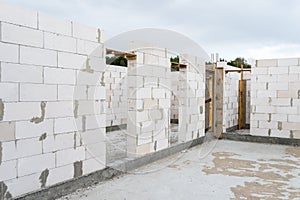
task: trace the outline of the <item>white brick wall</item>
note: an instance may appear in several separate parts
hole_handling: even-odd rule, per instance
[[[97,170],[103,169],[105,166],[103,162],[99,161],[96,159],[90,159],[83,161],[83,174],[88,174]]]
[[[76,131],[80,128],[76,122],[76,120],[72,117],[66,117],[64,118],[59,118],[55,119],[54,132],[55,133],[60,134],[58,133],[72,132]]]
[[[87,55],[91,55],[93,52],[93,55],[99,55],[97,56],[102,57],[104,52],[102,52],[104,51],[100,49],[102,48],[96,48],[99,47],[101,44],[94,42],[78,39],[77,40],[77,53],[80,54]],[[96,50],[99,52],[94,52]]]
[[[33,191],[38,190],[41,186],[40,179],[39,181],[40,173],[37,173],[30,175],[16,178],[5,182],[8,188],[8,190],[12,195],[13,196],[18,196],[26,193],[29,191]]]
[[[178,114],[179,102],[178,97],[179,99],[179,81],[179,72],[171,72],[171,86],[172,90],[171,103],[171,113],[170,118],[173,119],[177,119],[178,121]]]
[[[235,72],[228,72],[230,73],[225,74],[224,81],[224,93],[223,114],[223,132],[226,132],[226,129],[234,127],[238,125],[238,114],[239,96],[238,91],[239,93],[239,86],[240,74]]]
[[[43,83],[43,67],[40,66],[24,65],[9,63],[2,63],[1,66],[1,80],[7,82],[12,82],[37,83]]]
[[[52,185],[56,183],[65,181],[73,178],[74,176],[74,169],[73,164],[69,165],[66,165],[61,167],[57,167],[49,170],[49,175],[47,181],[47,186]]]
[[[58,66],[64,68],[76,69],[80,69],[83,68],[84,63],[85,64],[87,57],[81,55],[69,53],[59,52],[58,55]]]
[[[29,120],[36,116],[39,116],[40,114],[40,103],[38,102],[15,102],[13,103],[4,103],[4,108],[5,106],[3,121],[12,121],[25,120]]]
[[[57,66],[57,52],[52,50],[36,48],[27,47],[23,46],[20,46],[20,63],[25,64],[29,64],[47,66]]]
[[[29,175],[34,173],[41,172],[45,169],[50,168],[54,168],[55,166],[55,155],[54,153],[50,153],[48,154],[42,154],[34,156],[23,158],[18,159],[18,174],[21,178],[21,176]]]
[[[103,169],[106,164],[106,145],[104,141],[106,121],[106,110],[105,105],[106,93],[105,86],[101,86],[100,81],[105,71],[105,54],[102,33],[98,29],[59,19],[40,13],[20,9],[0,2],[0,68],[1,72],[0,83],[0,108],[5,107],[0,112],[0,129],[1,134],[0,141],[2,157],[0,161],[0,178],[8,187],[8,191],[15,197],[42,188],[39,178],[42,172],[48,169],[49,173],[45,186],[49,186],[74,178],[74,162],[78,161],[83,163],[84,174]],[[97,147],[89,146],[90,139],[81,137],[90,129],[98,133],[102,136],[92,138]],[[103,164],[96,166],[91,157],[87,155],[87,151],[99,155],[99,159],[102,159]]]
[[[33,138],[31,139],[25,139],[17,141],[16,143],[17,157],[19,158],[28,157],[30,156],[42,154],[42,142],[38,140],[40,139],[38,138]]]
[[[170,119],[170,111],[171,93],[170,88],[165,88],[164,84],[159,84],[159,78],[166,79],[164,82],[171,86],[170,69],[170,63],[169,58],[165,53],[164,49],[154,49],[142,49],[137,52],[138,56],[137,60],[130,60],[128,63],[128,88],[127,92],[129,109],[127,124],[127,131],[134,136],[132,137],[127,137],[127,154],[130,156],[139,156],[169,147],[169,143],[168,139],[169,135],[169,126],[166,127],[168,128],[155,126],[163,122],[169,125]],[[153,137],[157,135],[162,129],[166,129],[164,137]],[[144,59],[138,57],[142,55]],[[151,100],[155,100],[151,104]],[[161,142],[166,140],[168,142]]]
[[[71,101],[57,101],[53,102],[48,102],[45,109],[46,110],[45,115],[46,118],[53,118],[68,117],[72,117],[74,114],[74,103]]]
[[[19,49],[18,45],[13,44],[9,44],[1,42],[0,43],[0,61],[14,62],[18,62],[19,56]]]
[[[5,101],[9,102],[10,101],[18,101],[19,97],[19,87],[17,83],[0,83],[0,92],[2,100]]]
[[[43,32],[39,31],[35,29],[24,27],[12,24],[1,22],[1,31],[2,41],[5,42],[25,45],[37,47],[43,47]]]
[[[32,138],[39,137],[43,134],[45,133],[48,135],[52,135],[53,133],[53,125],[54,123],[52,119],[48,119],[50,120],[45,120],[42,122],[38,124],[31,123],[30,121],[17,121],[16,124],[16,131],[15,129],[16,139]]]
[[[0,166],[0,180],[4,181],[8,180],[13,179],[16,177],[17,177],[17,160],[10,160],[12,161],[3,162]]]
[[[87,131],[83,133],[79,133],[81,134],[81,138],[83,139],[84,144],[86,144],[86,145],[98,143],[100,141],[105,141],[105,130],[103,127],[103,129],[99,131],[100,130],[87,130]]]
[[[181,63],[188,65],[186,68],[180,69],[179,74],[179,100],[180,104],[179,109],[179,129],[178,138],[179,142],[183,142],[192,140],[204,136],[205,132],[205,79],[204,81],[205,73],[205,61],[201,58],[189,55],[181,55],[180,57]],[[191,120],[195,118],[198,118],[198,120]]]
[[[65,51],[69,52],[76,53],[76,39],[72,37],[65,36],[52,33],[44,33],[44,47],[48,49],[52,49],[56,50]]]
[[[250,124],[250,120],[251,108],[251,86],[252,88],[251,81],[251,73],[253,72],[244,72],[244,78],[246,81],[246,93],[247,91],[246,100],[246,124]]]
[[[85,149],[84,147],[80,147],[75,149],[73,148],[72,148],[65,150],[57,151],[56,154],[56,164],[57,166],[61,166],[74,163],[74,162],[84,160],[85,158]]]
[[[64,100],[73,100],[74,98],[78,100],[82,100],[87,99],[87,95],[86,92],[87,88],[86,86],[82,86],[66,85],[58,85],[58,99],[59,101]]]
[[[16,146],[15,141],[9,141],[7,142],[2,142],[2,162],[13,160],[17,158]]]
[[[49,84],[66,84],[75,85],[76,81],[76,71],[74,70],[69,69],[51,68],[45,67],[44,70],[44,83]]]
[[[55,85],[53,85],[37,84],[23,83],[21,84],[20,85],[20,101],[53,101],[57,100],[57,86]]]
[[[300,129],[300,109],[299,104],[296,103],[299,97],[300,85],[300,64],[298,58],[294,58],[290,59],[284,59],[262,60],[257,60],[257,66],[253,68],[252,83],[253,86],[250,92],[254,95],[252,98],[252,107],[251,122],[258,122],[251,125],[251,135],[257,135],[275,137],[291,138],[300,139],[297,133]]]
[[[106,126],[115,126],[128,123],[127,122],[127,68],[119,66],[109,65],[108,64],[106,70],[105,74],[106,92],[107,111]]]

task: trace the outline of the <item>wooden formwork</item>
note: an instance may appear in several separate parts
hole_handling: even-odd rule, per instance
[[[227,70],[221,67],[216,67],[216,64],[206,65],[207,69],[206,71],[213,75],[212,84],[210,83],[207,85],[212,85],[212,92],[209,93],[212,94],[212,98],[206,97],[206,103],[211,103],[209,106],[206,104],[207,113],[206,114],[206,128],[210,128],[209,130],[212,131],[217,138],[222,138],[223,128],[223,114],[224,92],[224,78],[226,73],[237,72],[241,74],[241,77],[239,81],[238,95],[239,93],[238,102],[239,106],[238,107],[238,129],[242,129],[246,128],[246,121],[247,91],[246,80],[244,80],[243,73],[245,71],[251,71],[251,69],[242,69],[244,68],[232,70]],[[206,76],[206,81],[211,81],[207,75]],[[211,129],[209,126],[209,124],[212,124]],[[208,87],[205,89],[209,89]]]

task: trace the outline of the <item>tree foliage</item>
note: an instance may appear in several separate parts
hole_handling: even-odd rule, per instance
[[[173,58],[173,57],[170,58],[170,62],[173,63],[178,63],[179,65],[179,56],[177,56]],[[179,71],[179,66],[177,65],[171,65],[171,71]]]
[[[243,58],[239,57],[237,58],[236,59],[231,61],[227,63],[228,65],[236,67],[241,68],[242,64],[244,68],[251,68],[251,65],[247,63],[247,60]]]
[[[177,56],[173,58],[172,56],[170,59],[170,61],[175,63],[179,63],[179,56]]]

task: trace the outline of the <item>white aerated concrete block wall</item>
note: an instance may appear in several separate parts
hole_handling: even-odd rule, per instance
[[[192,140],[204,136],[205,132],[205,61],[201,58],[193,56],[187,55],[181,55],[181,61],[188,66],[184,69],[180,69],[179,76],[179,88],[180,92],[179,97],[179,131],[178,136],[179,142],[184,142]]]
[[[230,73],[225,73],[224,82],[224,92],[223,113],[223,132],[227,132],[227,129],[236,127],[238,124],[238,116],[239,96],[239,87],[240,73],[234,72],[228,72]]]
[[[251,120],[251,135],[276,137],[300,139],[300,62],[298,58],[292,58],[290,59],[280,59],[258,60],[256,66],[252,69],[251,86],[251,101],[252,105]]]
[[[62,20],[40,13],[24,10],[0,3],[0,67],[1,71],[0,88],[0,181],[2,195],[7,198],[14,197],[105,168],[106,162],[106,150],[104,141],[106,121],[105,105],[106,93],[105,85],[103,81],[105,68],[105,52],[101,37],[102,31],[66,20]]]
[[[171,87],[172,91],[171,102],[171,112],[170,116],[171,120],[178,120],[179,110],[179,77],[179,72],[171,72]]]
[[[127,152],[129,156],[137,156],[157,151],[169,147],[169,129],[170,117],[171,97],[170,60],[166,49],[150,48],[145,49],[141,49],[136,52],[137,56],[137,60],[129,60],[127,86],[128,84],[128,101],[127,136]]]
[[[224,62],[219,62],[218,65],[220,67],[224,67],[224,69],[229,71],[224,75],[224,91],[223,114],[223,132],[226,132],[231,129],[236,129],[238,125],[239,91],[239,82],[241,79],[241,73],[232,71],[231,73],[230,70],[240,70],[240,68],[233,67],[226,64],[228,63]],[[251,108],[250,104],[251,96],[250,98],[251,80],[251,72],[249,71],[244,71],[243,74],[243,80],[246,80],[246,94],[247,92],[246,99],[246,112],[246,124],[250,124],[250,114]]]
[[[124,124],[128,123],[127,122],[127,71],[127,67],[116,66],[112,65],[107,65],[106,71],[105,72],[106,94],[107,108],[106,112],[107,114],[106,121],[106,125],[107,127],[112,126],[116,126]]]
[[[242,79],[246,80],[246,94],[247,92],[246,99],[246,125],[250,125],[250,121],[251,105],[251,72],[249,72],[245,71],[243,76],[245,77]]]

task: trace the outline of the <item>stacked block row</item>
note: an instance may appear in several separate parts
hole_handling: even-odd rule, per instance
[[[0,188],[8,188],[2,194],[7,198],[14,197],[64,181],[87,174],[105,167],[105,141],[104,143],[106,121],[105,106],[106,95],[105,86],[101,79],[105,70],[105,53],[102,38],[102,31],[96,28],[92,28],[69,21],[53,18],[44,14],[20,9],[1,3],[0,8],[0,66],[1,71],[0,90]]]
[[[106,114],[106,125],[107,127],[112,126],[116,126],[124,124],[127,124],[127,68],[125,67],[111,65],[107,65],[107,67],[105,73],[106,98],[107,105]]]
[[[251,84],[251,101],[252,105],[251,124],[251,134],[254,135],[276,137],[300,139],[300,63],[298,58],[293,58],[291,59],[280,59],[258,60],[256,66],[252,71]]]
[[[239,96],[239,87],[240,73],[235,72],[231,72],[229,73],[225,73],[224,82],[224,92],[223,113],[223,132],[225,132],[229,129],[237,126],[238,124],[238,116]]]
[[[205,61],[200,58],[188,55],[181,55],[181,62],[187,66],[186,68],[181,68],[179,72],[179,131],[178,136],[179,142],[183,142],[198,138],[204,136],[205,132]]]
[[[137,60],[130,60],[128,67],[128,80],[127,84],[128,88],[128,107],[127,130],[128,133],[127,138],[127,152],[129,156],[137,156],[160,150],[169,146],[168,137],[169,139],[169,128],[171,100],[171,91],[170,86],[171,82],[170,77],[170,63],[168,54],[165,49],[160,49],[148,48],[146,49],[142,49],[136,52],[137,56]]]
[[[178,101],[179,95],[179,86],[180,88],[179,81],[179,72],[171,72],[171,87],[172,91],[171,102],[171,112],[170,117],[171,121],[175,121],[178,120],[179,114],[179,99]]]
[[[244,80],[246,80],[246,91],[247,95],[246,96],[246,124],[249,125],[250,125],[250,121],[251,107],[251,72],[247,71],[245,71],[243,77]]]

